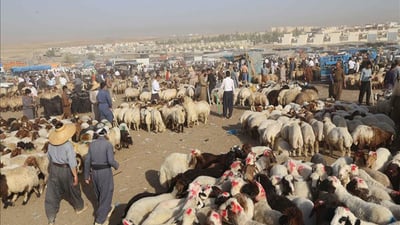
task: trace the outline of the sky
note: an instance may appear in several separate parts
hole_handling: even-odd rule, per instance
[[[0,37],[1,45],[40,42],[55,42],[85,40],[127,39],[131,38],[162,37],[174,35],[201,34],[211,34],[258,31],[264,31],[273,26],[313,26],[352,25],[393,21],[400,21],[400,0],[240,0],[100,0],[0,0]]]

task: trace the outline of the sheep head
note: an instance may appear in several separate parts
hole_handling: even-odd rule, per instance
[[[222,225],[221,215],[215,211],[213,210],[209,212],[207,218],[207,223],[205,224],[214,225]]]
[[[25,166],[33,166],[35,168],[39,168],[39,166],[37,160],[34,156],[30,156],[25,160],[24,165]]]
[[[372,167],[375,163],[377,159],[377,153],[375,151],[371,151],[368,153],[368,157],[366,163],[366,167],[368,168],[372,168]]]

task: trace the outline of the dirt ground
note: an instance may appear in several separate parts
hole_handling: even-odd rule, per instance
[[[222,120],[219,116],[222,110],[221,106],[218,107],[214,105],[209,120],[209,124],[201,124],[192,128],[185,128],[184,133],[175,133],[168,130],[163,133],[149,133],[143,130],[137,131],[130,131],[135,143],[128,149],[123,149],[115,153],[116,160],[121,164],[119,170],[115,171],[114,181],[115,185],[113,201],[117,206],[110,219],[110,225],[119,224],[126,205],[130,198],[138,193],[145,191],[153,192],[162,191],[158,181],[158,171],[165,157],[174,152],[188,153],[192,149],[196,148],[204,152],[209,152],[217,154],[227,152],[234,145],[240,145],[243,143],[250,143],[257,146],[257,141],[240,132],[235,135],[229,135],[226,131],[234,129],[236,130],[240,129],[239,119],[245,109],[235,108],[232,118],[228,120]],[[47,219],[44,210],[44,195],[38,198],[33,192],[27,205],[22,206],[22,195],[17,201],[15,206],[5,209],[1,209],[0,225],[30,224],[32,225],[47,224]],[[95,197],[91,185],[84,184],[82,176],[80,179],[80,184],[84,201],[90,208],[80,215],[76,215],[73,208],[64,199],[61,203],[61,207],[56,219],[56,225],[89,224],[93,224],[94,218]],[[356,102],[358,95],[358,90],[344,90],[342,95],[345,101]],[[325,99],[328,94],[326,85],[316,85],[320,92],[320,98]],[[3,118],[15,117],[16,113],[0,113]],[[334,161],[330,157],[328,161]]]

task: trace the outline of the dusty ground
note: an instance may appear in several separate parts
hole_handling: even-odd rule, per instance
[[[142,130],[138,131],[130,131],[134,140],[134,145],[129,149],[124,149],[116,152],[116,159],[120,164],[119,170],[113,173],[117,173],[114,178],[115,185],[113,202],[117,205],[116,209],[112,215],[110,220],[110,224],[114,225],[119,223],[126,204],[130,198],[138,193],[145,191],[153,192],[162,190],[158,181],[158,171],[164,158],[171,153],[176,152],[188,153],[191,149],[196,148],[204,152],[209,152],[218,154],[227,152],[234,145],[240,145],[243,143],[249,143],[256,145],[256,141],[243,134],[231,135],[227,134],[227,131],[233,129],[239,129],[239,119],[244,109],[235,108],[232,119],[227,120],[223,120],[218,116],[222,109],[212,105],[212,111],[207,125],[201,124],[193,128],[185,128],[184,133],[179,134],[169,131],[160,134],[150,133]],[[10,207],[7,209],[1,209],[0,225],[28,224],[35,225],[46,224],[47,221],[44,210],[44,195],[39,198],[32,194],[28,204],[24,206],[22,204],[22,196],[17,201],[15,207]],[[94,196],[91,185],[85,185],[81,178],[81,183],[82,195],[89,208],[85,212],[78,216],[74,212],[73,208],[63,199],[56,221],[56,225],[87,224],[93,224],[94,218]],[[343,97],[345,101],[355,102],[358,97],[358,91],[354,90],[344,90]],[[327,87],[324,85],[317,85],[320,92],[320,98],[327,98]],[[17,114],[3,113],[0,115],[6,118]],[[329,161],[334,160],[330,157]]]

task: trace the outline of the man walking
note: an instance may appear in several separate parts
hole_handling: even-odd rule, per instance
[[[113,146],[106,138],[109,128],[102,123],[96,125],[96,133],[100,136],[90,144],[88,153],[85,159],[84,175],[86,184],[87,183],[88,185],[91,179],[93,181],[94,191],[97,198],[98,207],[95,213],[95,225],[103,225],[107,219],[111,214],[113,209],[112,202],[114,187],[113,176],[111,168],[118,169],[120,164],[114,159]]]

